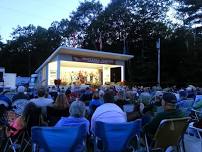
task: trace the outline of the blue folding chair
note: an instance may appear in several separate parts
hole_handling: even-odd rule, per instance
[[[84,124],[80,124],[82,125],[77,125],[65,127],[33,127],[32,130],[32,148],[33,152],[39,151],[48,152],[78,152],[85,151],[85,147],[84,143],[86,136],[86,129]]]
[[[137,137],[137,142],[139,142],[139,138],[141,129],[141,121],[139,118],[138,120],[130,122],[122,123],[112,123],[96,122],[95,127],[95,131],[94,150],[96,152],[96,151],[111,152],[122,152],[128,148],[130,148],[129,147],[134,149],[134,147],[130,147],[129,142],[136,137]],[[98,140],[102,140],[101,141],[103,145],[102,149],[99,149],[97,145],[98,144]]]

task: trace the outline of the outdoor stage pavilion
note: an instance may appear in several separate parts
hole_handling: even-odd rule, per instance
[[[74,83],[72,82],[77,82],[81,84],[104,84],[109,82],[113,82],[124,81],[125,75],[125,61],[129,60],[135,56],[122,54],[90,50],[87,49],[73,48],[61,46],[55,50],[41,66],[34,72],[38,74],[38,83],[45,85],[54,85],[54,79],[61,79],[63,85]]]

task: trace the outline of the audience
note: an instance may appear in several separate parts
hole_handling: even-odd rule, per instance
[[[101,99],[100,101],[99,94],[98,92],[94,92],[93,97],[92,95],[92,99],[89,104],[90,114],[91,116],[93,114],[97,107],[98,107],[103,104],[103,102]]]
[[[27,104],[21,116],[20,116],[10,125],[16,129],[16,131],[10,130],[6,132],[8,136],[15,135],[27,125],[30,134],[32,126],[47,124],[43,121],[46,120],[49,126],[59,127],[80,125],[81,124],[85,124],[86,129],[85,133],[89,135],[94,132],[96,122],[100,121],[108,123],[123,123],[129,121],[133,121],[141,117],[144,133],[148,134],[150,138],[154,135],[161,121],[165,119],[184,117],[186,113],[181,109],[177,109],[188,101],[187,97],[191,97],[195,96],[195,90],[193,86],[190,86],[185,89],[177,90],[176,87],[166,89],[162,92],[162,88],[152,87],[153,88],[136,87],[118,86],[118,87],[106,85],[99,88],[93,89],[90,87],[82,88],[84,87],[74,86],[64,91],[65,87],[61,92],[57,92],[53,86],[49,92],[54,100],[46,98],[46,88],[42,86],[38,87],[37,91],[38,93],[38,97],[30,100],[30,103]],[[14,101],[18,99],[30,99],[25,93],[25,87],[19,86],[17,90],[17,94],[11,99]],[[133,111],[127,113],[122,110],[122,106],[126,104],[134,105]],[[202,109],[202,99],[193,104],[193,108],[196,110]],[[89,112],[91,117],[88,121],[86,117],[86,108],[89,108]],[[82,141],[77,148],[78,152],[84,148]],[[9,100],[4,96],[0,96],[1,100]],[[179,94],[179,99],[178,102],[175,94]],[[40,117],[42,112],[44,117]],[[201,120],[199,124],[201,127]],[[91,121],[91,127],[89,121]]]

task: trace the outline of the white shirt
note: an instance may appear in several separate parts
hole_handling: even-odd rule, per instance
[[[122,123],[127,122],[127,117],[125,112],[123,112],[123,111],[120,107],[113,103],[106,103],[102,105],[97,108],[93,114],[91,120],[91,130],[94,134],[95,124],[95,122],[98,121],[109,123]]]
[[[38,97],[40,98],[31,99],[30,102],[34,102],[32,103],[37,104],[35,105],[42,108],[42,113],[45,114],[46,114],[46,107],[54,102],[52,99],[47,98],[43,97]]]

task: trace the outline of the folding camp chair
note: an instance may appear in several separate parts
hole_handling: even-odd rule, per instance
[[[25,126],[20,130],[19,131],[16,135],[12,136],[12,134],[8,136],[7,135],[7,139],[5,143],[3,152],[6,152],[11,150],[15,152],[17,151],[22,152],[27,152],[31,151],[31,139],[27,129],[27,125],[29,120],[29,117],[28,117],[25,123]],[[7,127],[8,128],[15,131],[17,129],[10,127],[11,128]]]
[[[201,119],[202,119],[202,109],[196,110],[195,109],[191,109],[191,113],[194,114],[192,116],[193,118],[191,119],[198,121]]]
[[[184,118],[168,119],[162,120],[156,132],[150,147],[148,144],[148,142],[146,134],[145,135],[145,140],[147,151],[148,152],[154,150],[158,150],[165,151],[169,146],[173,146],[177,148],[177,152],[179,148],[179,144],[187,128],[189,123],[190,117],[186,117]]]
[[[25,99],[18,99],[14,101],[13,100],[12,107],[14,107],[14,110],[17,115],[22,115],[23,112],[25,107],[29,102],[29,100]]]
[[[4,152],[6,152],[10,150],[14,151],[25,152],[25,151],[27,152],[31,151],[31,128],[34,126],[40,126],[41,124],[41,108],[35,107],[37,106],[32,107],[32,104],[34,103],[30,103],[29,111],[27,111],[27,114],[29,115],[26,116],[25,125],[17,134],[18,135],[11,136],[13,135],[8,136],[4,147]]]
[[[65,127],[33,127],[32,130],[32,148],[33,152],[35,152],[40,150],[47,152],[73,152],[79,149],[76,148],[78,148],[82,149],[78,151],[84,151],[85,147],[84,149],[81,145],[83,145],[86,137],[86,129],[84,124],[80,124],[82,125],[77,125]]]
[[[132,139],[134,139],[134,137],[137,137],[137,142],[139,142],[139,139],[141,127],[141,121],[142,120],[138,119],[135,121],[123,123],[112,123],[96,122],[95,128],[94,147],[94,152],[98,151],[109,152],[122,152],[128,148],[130,147],[131,148],[134,150],[136,148],[130,146],[129,144]],[[99,141],[101,141],[102,145],[102,149],[98,148]]]
[[[184,140],[185,150],[187,152],[201,152],[202,150],[202,129],[200,128],[195,127],[193,126],[193,122],[189,124],[189,129],[188,127],[187,132],[184,136]]]

